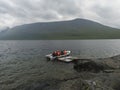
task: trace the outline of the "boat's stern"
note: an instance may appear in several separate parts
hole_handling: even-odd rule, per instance
[[[48,54],[47,56],[46,54],[46,58],[49,60],[53,60],[53,58],[52,54]]]

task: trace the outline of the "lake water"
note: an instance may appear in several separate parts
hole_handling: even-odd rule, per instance
[[[68,64],[61,62],[55,62],[47,61],[46,62],[45,55],[50,53],[55,50],[64,50],[62,49],[71,50],[72,52],[72,54],[70,55],[77,56],[80,58],[102,58],[114,56],[120,54],[120,41],[119,39],[117,40],[33,40],[12,40],[0,41],[0,90],[34,90],[34,88],[39,87],[39,88],[44,86],[43,83],[43,82],[47,82],[47,80],[49,81],[63,78],[71,74],[72,75],[74,75],[76,73],[73,69],[72,63]]]

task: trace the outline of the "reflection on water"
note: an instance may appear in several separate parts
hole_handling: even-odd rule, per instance
[[[95,58],[108,57],[120,54],[120,40],[47,40],[29,41],[19,40],[17,41],[0,41],[0,89],[3,90],[10,90],[17,89],[17,90],[25,88],[31,86],[31,84],[38,82],[40,83],[42,81],[49,79],[61,79],[70,75],[74,75],[75,71],[72,68],[72,63],[68,64],[60,62],[47,62],[44,56],[47,54],[51,53],[53,51],[58,49],[62,50],[65,49],[70,50],[72,51],[72,55],[77,56],[81,58]]]

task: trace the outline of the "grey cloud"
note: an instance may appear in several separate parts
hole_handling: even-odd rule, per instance
[[[115,12],[114,11],[112,7],[105,6],[95,5],[96,6],[92,7],[92,10],[99,16],[105,19],[109,18],[109,19],[113,17],[114,17]]]
[[[13,16],[16,16],[18,20],[19,19],[20,20],[25,18],[30,19],[31,19],[31,22],[39,18],[42,20],[53,20],[61,18],[58,16],[64,17],[65,15],[65,17],[69,16],[73,16],[73,17],[78,14],[78,11],[80,11],[78,7],[77,8],[73,0],[42,0],[40,1],[36,0],[33,2],[32,0],[25,0],[27,1],[23,0],[25,1],[21,0],[22,1],[18,0],[14,0],[14,4],[17,6],[15,10],[14,8],[10,14]],[[34,2],[37,1],[39,2]]]
[[[110,5],[104,5],[103,7],[102,3],[99,3],[100,0],[98,0],[94,1],[96,3],[90,3],[94,0],[1,0],[0,3],[0,17],[1,15],[0,22],[0,26],[6,25],[11,26],[11,25],[13,26],[28,23],[47,21],[62,20],[76,18],[87,18],[93,20],[95,20],[104,24],[113,26],[120,27],[120,25],[118,24],[120,21],[120,20],[118,20],[120,12],[119,11],[115,11],[115,4],[114,6]],[[109,2],[109,0],[102,0],[102,2]],[[111,22],[109,21],[114,20],[117,19],[116,21]],[[5,23],[1,23],[1,21],[3,22]],[[120,9],[119,6],[118,8]],[[119,5],[118,3],[117,5]],[[10,22],[11,20],[11,24]]]
[[[0,15],[1,13],[4,14],[8,14],[12,16],[16,19],[16,24],[17,22],[23,24],[24,24],[23,21],[31,21],[28,23],[34,22],[40,20],[46,21],[49,20],[57,20],[64,19],[64,17],[67,19],[66,17],[76,17],[76,15],[79,15],[80,9],[78,8],[73,0],[33,0],[35,1],[31,0],[13,0],[13,6],[11,6],[4,2],[1,2],[0,7]]]
[[[102,6],[98,4],[99,5],[96,5],[92,7],[92,11],[94,12],[99,16],[101,20],[97,19],[100,21],[104,24],[115,27],[119,27],[120,29],[120,24],[117,24],[120,22],[119,17],[120,19],[120,13],[119,9],[114,8],[116,7],[109,6],[105,5],[107,6]]]
[[[12,8],[8,5],[7,4],[7,3],[1,1],[0,4],[0,14],[3,13],[7,13],[9,9],[10,10]],[[9,11],[9,12],[10,12],[11,11]]]
[[[80,9],[76,6],[75,2],[73,0],[53,0],[54,1],[54,3],[53,2],[51,2],[50,1],[48,2],[49,5],[48,7],[51,7],[54,10],[57,11],[59,14],[62,14],[62,15],[74,15],[77,14],[78,12],[80,12]],[[52,0],[51,0],[52,1]]]

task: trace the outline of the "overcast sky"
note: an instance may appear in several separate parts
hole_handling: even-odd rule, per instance
[[[66,20],[70,20],[76,18],[83,18],[96,21],[109,26],[116,27],[120,28],[120,0],[0,0],[0,27],[8,26],[11,27],[18,25],[29,23],[40,22],[57,21]]]

